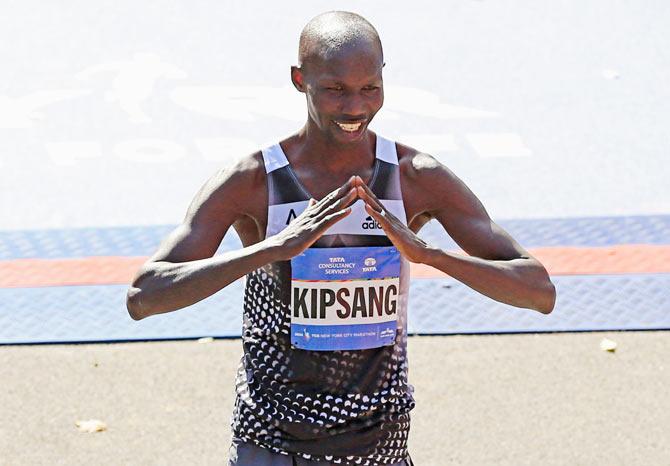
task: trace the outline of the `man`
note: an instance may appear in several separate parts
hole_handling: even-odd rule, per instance
[[[367,128],[383,103],[383,50],[375,28],[362,17],[349,12],[329,12],[312,19],[300,34],[299,65],[291,68],[291,79],[297,90],[305,94],[308,112],[306,126],[283,141],[247,157],[212,177],[197,194],[183,220],[139,271],[128,292],[127,307],[134,320],[182,308],[208,297],[246,274],[243,338],[244,353],[236,383],[237,396],[233,418],[232,465],[412,464],[407,449],[410,411],[413,407],[412,388],[407,382],[406,347],[407,294],[410,262],[431,265],[495,300],[549,314],[554,307],[555,291],[544,267],[489,218],[479,200],[455,175],[429,155],[377,135]],[[436,219],[468,255],[454,254],[427,244],[415,234],[431,219]],[[244,248],[212,257],[230,226],[235,227]]]

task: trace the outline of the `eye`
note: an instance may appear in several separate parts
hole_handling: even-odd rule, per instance
[[[367,86],[363,88],[363,90],[368,91],[375,91],[381,88],[378,87],[380,86]]]
[[[330,91],[334,91],[338,92],[343,90],[344,89],[340,86],[330,86],[325,88]]]

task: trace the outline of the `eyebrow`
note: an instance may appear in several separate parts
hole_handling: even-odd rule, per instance
[[[320,78],[319,81],[332,81],[338,83],[343,83],[343,81],[341,81],[339,77],[327,74],[325,76]],[[367,78],[368,83],[369,82],[375,81],[381,81],[383,76],[375,74],[374,76],[371,76]],[[383,63],[381,67],[380,67],[378,71],[381,71],[385,65],[385,63]]]

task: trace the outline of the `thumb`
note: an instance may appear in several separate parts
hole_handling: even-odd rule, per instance
[[[317,202],[314,198],[310,198],[308,205],[308,207],[314,206],[313,205]]]

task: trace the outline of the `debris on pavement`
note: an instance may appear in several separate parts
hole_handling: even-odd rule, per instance
[[[83,432],[91,433],[95,432],[99,432],[107,430],[107,425],[102,421],[94,419],[89,420],[77,421],[76,420],[75,424],[80,431]]]
[[[603,338],[600,343],[600,346],[601,350],[606,351],[613,352],[615,351],[617,347],[617,343],[614,341],[607,338]]]

